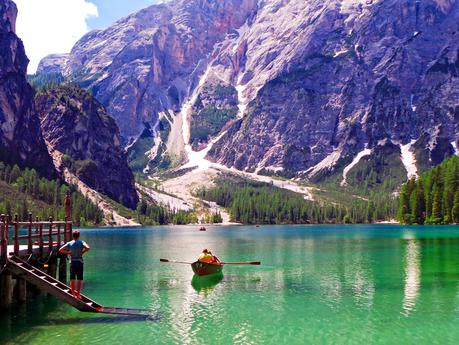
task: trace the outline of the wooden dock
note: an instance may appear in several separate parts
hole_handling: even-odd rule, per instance
[[[4,307],[8,307],[14,303],[24,303],[27,299],[27,273],[18,274],[18,272],[12,272],[11,267],[11,259],[14,257],[28,262],[35,267],[53,278],[58,278],[61,282],[66,283],[67,277],[67,261],[65,256],[59,254],[59,248],[66,242],[70,240],[72,231],[72,222],[69,220],[55,222],[51,217],[46,221],[41,221],[37,218],[33,219],[31,213],[26,221],[19,221],[17,214],[13,219],[8,215],[0,215],[0,308]]]
[[[13,255],[8,260],[7,267],[9,271],[18,276],[22,276],[25,280],[52,295],[62,301],[83,312],[103,313],[107,314],[130,315],[143,315],[148,316],[148,314],[145,310],[128,308],[105,307],[92,300],[85,295],[81,295],[81,298],[77,298],[72,295],[69,287],[63,283],[35,267],[22,260],[18,257]]]
[[[66,242],[71,240],[72,226],[70,219],[70,211],[66,206],[66,220],[56,222],[50,217],[45,223],[36,218],[34,222],[30,213],[27,221],[19,221],[17,214],[13,221],[9,215],[0,215],[0,308],[8,307],[15,303],[25,303],[27,298],[28,283],[81,311],[98,313],[143,316],[148,316],[148,312],[140,309],[108,307],[103,306],[83,295],[79,299],[73,296],[70,289],[67,285],[67,256],[59,253],[59,248]],[[66,205],[70,205],[67,194]]]

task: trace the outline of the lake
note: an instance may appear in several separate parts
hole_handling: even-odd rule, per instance
[[[393,225],[310,225],[305,226],[223,226],[207,227],[207,232],[199,232],[197,227],[156,227],[136,229],[89,229],[82,231],[82,237],[92,248],[85,258],[85,294],[105,306],[148,308],[151,313],[150,319],[80,313],[48,296],[39,296],[28,304],[0,314],[0,344],[141,344],[449,344],[459,344],[459,226],[432,226],[408,227]],[[263,261],[261,266],[225,266],[223,280],[214,282],[192,282],[193,274],[189,265],[159,263],[160,258],[194,261],[203,248],[208,248],[225,261]]]

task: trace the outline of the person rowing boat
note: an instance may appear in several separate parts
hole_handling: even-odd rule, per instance
[[[222,270],[222,265],[220,260],[214,255],[213,255],[211,251],[207,249],[204,249],[198,258],[196,262],[192,263],[192,268],[195,274],[200,275],[221,274]]]
[[[199,262],[207,263],[220,264],[220,261],[217,256],[213,255],[211,251],[205,248],[199,256],[198,259]]]

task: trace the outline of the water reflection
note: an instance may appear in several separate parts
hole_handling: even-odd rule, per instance
[[[359,248],[359,251],[355,254],[353,258],[354,264],[350,266],[353,274],[351,275],[352,283],[352,289],[356,303],[360,306],[369,309],[372,307],[375,293],[374,279],[371,272],[371,264],[365,254],[365,250],[363,248]],[[359,243],[359,246],[362,247],[362,243]]]
[[[132,322],[155,321],[160,321],[161,317],[158,315],[134,315],[130,316],[116,315],[114,316],[105,316],[85,317],[69,318],[65,319],[61,318],[51,319],[47,319],[48,323],[55,325],[62,325],[85,324],[104,324],[121,323]]]
[[[420,246],[417,240],[412,238],[413,239],[408,239],[406,246],[405,263],[405,280],[403,305],[404,315],[408,316],[415,308],[416,304],[416,300],[419,294],[421,284],[420,251]]]
[[[192,279],[191,284],[196,291],[197,292],[205,296],[207,296],[223,278],[223,274],[222,273],[218,273],[216,274],[205,276],[199,276],[195,274]]]

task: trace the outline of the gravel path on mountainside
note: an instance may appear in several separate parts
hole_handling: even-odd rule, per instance
[[[214,186],[213,179],[217,176],[218,172],[213,169],[207,169],[209,170],[193,171],[189,172],[184,175],[162,182],[161,186],[164,191],[186,201],[187,203],[192,205],[201,204],[202,200],[192,195],[193,192],[202,187],[210,187]],[[223,224],[232,224],[230,221],[230,216],[225,209],[215,203],[205,202],[210,205],[212,210],[220,212],[223,219]]]

